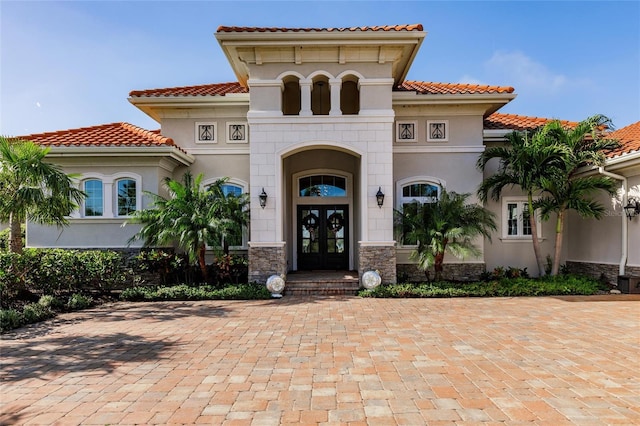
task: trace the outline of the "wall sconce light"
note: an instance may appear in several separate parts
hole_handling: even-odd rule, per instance
[[[376,194],[376,198],[378,207],[380,208],[383,206],[385,194],[381,191],[381,187],[379,187],[379,189]]]
[[[264,189],[263,187],[260,195],[259,196],[259,202],[262,209],[264,209],[266,205],[268,195],[267,197],[267,195]]]
[[[630,198],[627,205],[624,208],[625,213],[629,220],[631,220],[635,217],[639,215],[640,215],[640,203],[639,201],[632,198]]]

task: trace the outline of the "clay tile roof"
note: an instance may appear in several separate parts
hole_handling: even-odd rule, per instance
[[[274,33],[279,32],[283,33],[292,32],[359,32],[372,31],[370,32],[384,31],[388,32],[393,31],[423,31],[423,27],[422,24],[406,24],[404,25],[370,26],[338,28],[294,28],[272,27],[248,27],[222,26],[218,27],[217,32],[220,33],[243,32],[248,33],[258,32],[263,33]]]
[[[508,93],[513,93],[515,88],[507,86],[496,86],[472,84],[446,83],[425,82],[417,81],[405,81],[393,90],[398,91],[413,91],[418,93],[427,95],[460,94],[485,94]]]
[[[88,127],[21,136],[14,139],[30,140],[39,145],[57,147],[80,147],[113,146],[117,147],[126,146],[175,146],[174,141],[170,138],[161,135],[159,130],[151,131],[126,123],[112,123]]]
[[[640,152],[640,121],[639,121],[614,131],[606,136],[609,138],[620,140],[621,146],[607,155],[610,158],[634,152]]]
[[[554,120],[552,119],[518,115],[514,114],[494,113],[484,119],[484,128],[494,130],[518,130],[516,131],[532,130]],[[559,120],[564,126],[573,127],[579,123],[565,120]]]
[[[226,83],[221,83],[202,85],[177,87],[131,91],[129,95],[133,97],[163,97],[186,96],[225,96],[226,94],[237,93],[248,93],[248,89],[240,85],[240,82],[230,82]]]

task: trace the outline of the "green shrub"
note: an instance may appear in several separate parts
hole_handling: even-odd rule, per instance
[[[45,295],[39,298],[38,304],[51,309],[56,310],[60,310],[64,308],[64,303],[59,299],[51,295]]]
[[[144,249],[132,259],[131,266],[136,273],[152,272],[159,276],[159,282],[163,285],[175,284],[179,279],[185,279],[188,283],[192,281],[190,266],[186,257],[182,255],[179,255],[170,250],[162,249]]]
[[[136,302],[152,300],[156,290],[155,288],[144,287],[140,286],[132,287],[126,289],[121,292],[120,297],[121,300]]]
[[[20,293],[31,293],[39,295],[50,295],[57,296],[83,292],[95,291],[105,293],[117,288],[122,288],[132,279],[126,259],[121,253],[105,250],[90,250],[84,251],[56,249],[39,249],[27,248],[21,255],[7,252],[0,252],[0,295],[3,305],[16,298],[20,298]]]
[[[24,324],[24,319],[21,313],[14,309],[2,309],[0,312],[0,331],[5,332],[12,329],[18,328]]]
[[[231,285],[221,288],[209,285],[199,286],[191,286],[184,284],[180,285],[154,288],[150,287],[134,287],[124,290],[120,295],[121,300],[132,301],[190,300],[240,300],[263,299],[269,299],[271,295],[264,285],[254,284],[245,284]]]
[[[88,308],[93,305],[93,298],[76,293],[72,295],[67,303],[67,308],[70,310],[79,310]]]
[[[531,279],[522,277],[516,278],[504,278],[484,282],[456,283],[442,282],[423,284],[397,284],[383,285],[371,290],[360,290],[359,295],[363,297],[389,298],[406,297],[484,297],[488,296],[499,297],[531,296],[568,295],[591,295],[596,294],[603,289],[602,284],[591,278],[567,275],[551,277],[546,277],[539,279]]]
[[[50,307],[42,305],[38,303],[33,303],[24,306],[22,314],[24,319],[24,324],[29,324],[38,322],[54,317],[55,313],[51,309]]]

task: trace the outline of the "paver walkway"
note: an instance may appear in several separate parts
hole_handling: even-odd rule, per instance
[[[129,304],[123,303],[68,315],[3,336],[1,349],[0,424],[67,424],[71,425],[184,424],[263,425],[294,424],[412,425],[435,424],[640,424],[640,297],[626,295],[618,296],[559,298],[363,299],[355,297],[317,298],[288,298],[266,301],[229,301]]]

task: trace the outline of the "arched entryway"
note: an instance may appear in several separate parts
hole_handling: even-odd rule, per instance
[[[357,242],[360,237],[359,217],[361,212],[360,199],[360,175],[361,159],[357,154],[333,147],[321,146],[308,146],[282,157],[282,166],[284,205],[283,228],[287,249],[288,267],[289,271],[308,270],[350,270],[357,269]]]

